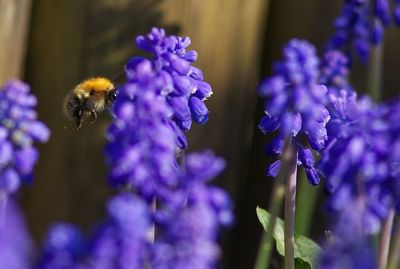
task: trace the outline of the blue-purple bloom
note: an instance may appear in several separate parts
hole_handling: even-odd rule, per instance
[[[369,220],[365,217],[369,215],[365,210],[365,202],[362,197],[357,197],[359,198],[348,201],[347,206],[338,214],[336,223],[331,235],[327,239],[324,246],[324,250],[320,259],[318,269],[331,269],[354,268],[372,269],[376,268],[376,265],[372,248],[372,239],[364,228],[369,226]]]
[[[90,268],[97,268],[107,269],[118,268],[123,269],[138,268],[145,268],[149,254],[149,247],[150,243],[148,237],[148,233],[151,226],[151,220],[152,216],[151,209],[147,203],[141,198],[132,194],[125,193],[111,199],[108,205],[108,213],[110,217],[109,221],[100,226],[91,241],[90,246],[90,258],[88,264],[90,264]]]
[[[329,208],[337,212],[346,209],[350,200],[362,196],[366,204],[364,211],[369,213],[369,225],[364,228],[371,233],[379,231],[380,221],[386,217],[390,209],[396,206],[400,199],[400,187],[398,183],[400,156],[399,126],[393,118],[400,110],[399,103],[375,105],[367,98],[358,99],[355,93],[344,90],[330,93],[328,106],[332,118],[327,126],[329,139],[327,147],[318,166],[326,178],[326,186],[331,195],[329,199]]]
[[[30,262],[33,251],[33,243],[28,232],[24,219],[16,203],[12,199],[8,199],[7,202],[3,200],[1,203],[6,203],[0,219],[0,268],[5,269],[11,268],[14,269],[26,269],[30,268]]]
[[[4,194],[10,194],[16,192],[22,182],[30,183],[33,179],[32,172],[40,154],[33,145],[34,142],[45,142],[49,139],[50,132],[46,125],[37,120],[37,114],[35,110],[37,99],[30,92],[29,86],[22,82],[15,80],[7,83],[0,91],[0,192]]]
[[[314,162],[313,155],[309,148],[316,150],[321,150],[324,146],[327,136],[325,125],[330,119],[329,113],[324,104],[327,89],[324,85],[319,85],[319,60],[316,54],[315,48],[308,42],[295,39],[289,42],[284,48],[284,60],[275,64],[275,74],[262,82],[259,88],[259,95],[267,99],[265,106],[265,115],[258,126],[263,133],[277,133],[277,137],[267,146],[269,153],[274,154],[281,154],[283,149],[285,139],[291,136],[296,149],[299,153],[298,163],[305,167],[309,182],[313,185],[318,185],[320,180],[317,172],[314,167]],[[269,176],[276,176],[279,171],[280,165],[280,161],[275,161],[268,169]],[[305,145],[304,140],[308,142]],[[301,139],[304,135],[305,139]]]
[[[58,223],[53,225],[49,231],[44,243],[42,256],[39,263],[34,267],[38,269],[75,269],[82,268],[79,264],[86,253],[86,241],[80,229],[72,225],[64,223]]]
[[[233,218],[231,211],[231,205],[228,195],[222,190],[215,187],[209,187],[203,183],[210,180],[223,169],[224,165],[223,161],[209,152],[192,154],[187,156],[187,162],[181,178],[181,188],[175,191],[175,196],[185,198],[181,200],[174,199],[174,202],[168,202],[165,208],[158,211],[158,222],[161,228],[159,234],[156,238],[152,259],[154,269],[181,269],[192,268],[196,269],[209,268],[215,268],[217,260],[221,254],[217,243],[219,226],[231,225]]]
[[[349,92],[353,91],[352,87],[348,79],[349,71],[349,61],[347,57],[341,52],[337,50],[332,50],[325,52],[320,66],[320,76],[319,80],[321,84],[326,86],[328,89],[328,93],[336,92],[344,90]]]
[[[55,224],[50,230],[45,240],[42,254],[36,268],[41,269],[128,269],[135,268],[140,269],[145,267],[145,262],[149,255],[149,245],[147,234],[150,227],[150,220],[151,216],[150,209],[145,201],[138,197],[132,194],[125,193],[114,197],[108,202],[108,218],[98,227],[90,240],[86,239],[78,227],[64,223]]]
[[[174,188],[176,184],[177,163],[176,158],[177,147],[183,149],[187,148],[187,142],[183,131],[189,130],[193,120],[198,123],[203,124],[208,121],[208,110],[203,101],[212,94],[211,86],[203,80],[202,71],[190,65],[197,59],[197,53],[193,51],[186,51],[191,39],[172,36],[166,36],[163,29],[153,28],[150,34],[146,36],[137,36],[136,41],[138,47],[153,53],[153,59],[149,60],[141,57],[134,57],[128,61],[125,67],[127,82],[119,88],[117,97],[113,109],[116,118],[108,132],[109,143],[106,152],[111,168],[109,180],[113,186],[123,186],[129,185],[139,190],[141,194],[150,200],[156,195],[163,196],[165,192],[164,188]]]
[[[383,39],[385,28],[391,23],[391,13],[393,13],[394,21],[399,25],[399,9],[398,5],[399,1],[395,0],[395,8],[391,12],[388,0],[377,0],[373,1],[365,0],[345,0],[343,4],[340,16],[335,20],[334,25],[336,32],[328,43],[327,48],[330,49],[336,49],[345,51],[347,55],[357,54],[363,63],[367,62],[371,46],[374,46],[381,43]]]
[[[116,187],[122,187],[135,192],[145,200],[147,208],[153,208],[148,215],[157,231],[149,250],[141,245],[131,245],[132,251],[136,253],[146,250],[140,257],[147,257],[145,263],[155,268],[191,268],[198,269],[213,268],[219,255],[219,249],[217,243],[217,232],[221,225],[227,225],[232,222],[231,208],[229,199],[225,192],[217,188],[208,186],[207,182],[216,176],[224,168],[224,161],[209,152],[187,155],[180,158],[185,158],[185,168],[178,164],[177,158],[187,147],[187,141],[183,132],[189,130],[193,121],[202,124],[208,121],[208,110],[203,101],[212,94],[210,85],[203,81],[203,72],[189,64],[197,59],[197,52],[185,50],[190,43],[190,39],[173,36],[166,36],[164,30],[154,28],[149,35],[137,37],[136,42],[139,47],[153,54],[152,60],[134,56],[125,66],[127,82],[118,89],[118,95],[112,108],[115,118],[108,131],[108,143],[106,149],[106,155],[110,165],[109,183]],[[110,244],[107,236],[110,232],[105,230],[105,249]],[[125,222],[126,214],[121,214],[121,223]],[[130,227],[136,227],[137,223],[126,223]],[[139,216],[131,219],[136,220]]]
[[[203,74],[201,70],[190,65],[197,60],[197,52],[193,50],[187,51],[186,49],[191,42],[189,37],[166,36],[164,29],[153,28],[151,32],[146,36],[137,36],[136,43],[139,48],[152,53],[154,57],[151,61],[154,72],[157,76],[161,76],[164,84],[160,90],[160,94],[168,99],[172,114],[174,120],[182,131],[189,131],[193,119],[196,123],[202,124],[206,123],[208,119],[208,110],[204,103],[207,98],[211,96],[212,92],[211,86],[207,82],[203,81]],[[130,75],[132,71],[130,64],[128,62],[127,69],[127,73],[129,80],[133,79]]]
[[[178,145],[186,146],[186,139],[174,121],[170,120],[171,110],[165,97],[159,94],[164,85],[162,80],[152,69],[152,62],[143,59],[135,63],[136,73],[140,73],[136,80],[132,80],[121,87],[114,105],[113,110],[116,118],[109,128],[108,135],[109,142],[106,149],[106,155],[111,167],[109,182],[114,186],[124,186],[128,185],[136,189],[145,197],[150,200],[157,194],[161,194],[163,189],[177,185],[176,179],[177,167],[176,154]]]

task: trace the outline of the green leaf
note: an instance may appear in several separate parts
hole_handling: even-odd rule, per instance
[[[295,259],[296,269],[315,269],[317,259],[322,250],[320,246],[312,240],[304,236],[295,234],[294,240],[295,248]],[[276,248],[278,252],[281,256],[284,256],[284,221],[278,217],[276,220],[275,227],[273,232],[273,236],[276,242]],[[271,215],[265,210],[257,206],[257,216],[265,231],[269,231],[270,221]]]

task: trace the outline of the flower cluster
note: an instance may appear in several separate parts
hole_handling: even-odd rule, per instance
[[[33,243],[30,237],[21,212],[16,203],[14,203],[11,198],[7,202],[2,213],[0,231],[0,268],[26,269],[30,268],[30,257],[33,252]]]
[[[329,201],[330,208],[336,211],[341,211],[348,206],[349,200],[362,195],[367,204],[365,211],[370,213],[368,231],[377,232],[380,227],[380,221],[386,217],[390,209],[398,203],[400,196],[399,184],[397,183],[398,169],[400,159],[398,146],[400,142],[398,137],[399,125],[394,123],[392,114],[399,110],[400,103],[375,105],[367,98],[357,99],[356,95],[342,90],[339,95],[331,94],[329,107],[332,118],[328,125],[329,144],[319,164],[319,168],[326,178],[326,187],[332,194]]]
[[[186,131],[190,129],[193,119],[196,123],[203,124],[208,121],[208,110],[204,103],[205,99],[211,96],[212,92],[211,86],[207,82],[203,81],[203,74],[201,70],[190,65],[197,60],[197,52],[193,50],[185,51],[191,42],[189,37],[166,36],[163,29],[153,28],[151,32],[146,36],[137,36],[136,43],[138,47],[153,54],[152,67],[155,73],[163,79],[163,86],[160,93],[167,98],[174,120],[181,130]],[[129,80],[134,79],[136,75],[132,74],[129,62],[127,68],[127,76]],[[133,58],[130,62],[134,62],[138,58]]]
[[[151,61],[144,59],[133,59],[127,65],[127,72],[132,78],[120,88],[113,109],[116,118],[109,128],[108,135],[109,142],[106,149],[106,154],[111,167],[109,179],[112,186],[123,186],[128,185],[133,187],[150,200],[157,194],[161,195],[164,189],[176,185],[176,176],[178,165],[176,159],[177,145],[186,146],[186,139],[174,122],[170,119],[171,111],[165,96],[159,94],[165,85],[164,80],[155,73]]]
[[[18,190],[21,182],[31,183],[32,179],[32,172],[39,156],[38,152],[33,145],[34,142],[45,142],[48,140],[50,133],[49,129],[41,122],[37,120],[37,115],[35,108],[37,100],[30,92],[29,86],[19,81],[9,81],[0,91],[0,192],[4,194],[11,194]]]
[[[318,174],[314,166],[314,159],[310,147],[315,150],[321,150],[324,146],[327,136],[327,132],[325,127],[330,117],[328,111],[324,105],[324,98],[327,92],[327,88],[323,85],[319,85],[319,60],[316,54],[315,49],[309,42],[298,40],[291,40],[284,48],[284,60],[275,65],[275,75],[263,81],[259,88],[259,95],[268,99],[265,105],[265,115],[258,126],[263,133],[271,133],[279,131],[276,137],[268,147],[269,153],[276,154],[281,154],[283,149],[285,139],[291,136],[298,152],[298,163],[304,166],[309,182],[313,185],[318,185],[320,181]],[[268,169],[268,174],[275,177],[279,171],[280,161],[275,161]]]
[[[95,269],[99,268],[106,269],[119,268],[124,269],[145,267],[145,259],[149,254],[145,252],[150,248],[147,239],[147,232],[150,225],[150,219],[149,210],[146,203],[140,198],[132,194],[122,194],[111,199],[108,204],[108,211],[109,219],[105,221],[99,227],[90,240],[86,240],[81,231],[73,225],[62,223],[55,224],[50,230],[44,243],[43,253],[37,265],[37,269]]]
[[[202,124],[208,120],[208,111],[203,101],[212,94],[210,85],[203,81],[203,76],[200,70],[189,64],[197,59],[197,52],[184,50],[190,43],[190,39],[173,36],[165,36],[164,30],[154,28],[149,35],[137,37],[136,42],[139,47],[152,53],[154,58],[150,60],[140,57],[135,57],[129,60],[125,67],[127,82],[118,89],[118,94],[113,107],[115,118],[108,131],[108,141],[106,153],[111,169],[109,179],[111,185],[125,187],[136,192],[146,201],[149,214],[157,232],[153,244],[148,251],[149,256],[146,262],[154,268],[212,268],[220,254],[217,242],[217,232],[220,226],[229,224],[232,220],[228,196],[222,190],[208,186],[207,182],[217,175],[224,167],[224,162],[209,152],[183,156],[182,151],[187,148],[187,141],[183,132],[190,129],[192,121]],[[179,153],[185,161],[178,164]]]
[[[330,49],[343,49],[349,54],[356,53],[363,62],[367,62],[368,57],[371,45],[376,45],[383,41],[384,30],[390,23],[391,12],[388,0],[376,0],[372,1],[364,0],[350,0],[348,1],[344,1],[340,16],[335,20],[334,25],[336,29],[336,32],[329,42],[327,46]],[[392,13],[396,24],[400,25],[399,1],[395,1],[395,7]]]
[[[328,89],[328,93],[330,94],[344,90],[348,92],[352,92],[353,90],[348,80],[349,70],[348,68],[349,64],[348,58],[341,52],[337,50],[331,50],[324,53],[322,61],[320,67],[320,76],[319,80],[322,85],[325,85]]]
[[[226,226],[232,223],[233,217],[231,211],[230,201],[226,193],[217,187],[210,187],[204,184],[216,176],[224,168],[224,163],[222,159],[216,158],[211,152],[206,152],[187,155],[186,165],[180,179],[182,186],[175,194],[174,200],[164,204],[164,208],[157,211],[157,222],[161,228],[155,242],[152,262],[155,269],[214,268],[220,253],[217,242],[218,230],[218,226]]]
[[[320,260],[319,269],[359,268],[372,269],[376,268],[374,256],[372,249],[372,238],[368,237],[365,231],[365,224],[368,224],[368,219],[365,219],[365,203],[360,196],[358,199],[351,200],[347,205],[347,207],[340,213],[335,225],[332,233],[325,244],[324,249],[325,249]]]
[[[190,44],[190,39],[173,36],[166,36],[164,30],[153,28],[150,35],[137,37],[136,42],[139,47],[154,54],[154,58],[150,60],[140,57],[133,57],[125,66],[127,81],[118,91],[118,97],[113,108],[116,118],[108,132],[109,142],[106,153],[111,165],[110,182],[114,186],[131,184],[150,200],[156,195],[161,196],[166,192],[164,188],[171,188],[177,184],[175,175],[178,165],[176,159],[176,146],[184,150],[187,146],[186,138],[182,131],[189,130],[192,120],[202,124],[208,120],[208,110],[204,104],[204,100],[212,94],[210,85],[203,81],[203,75],[201,70],[189,64],[197,59],[197,54],[194,50],[186,52],[185,48]]]

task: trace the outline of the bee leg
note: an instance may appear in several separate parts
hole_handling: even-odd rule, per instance
[[[83,110],[79,110],[78,113],[77,117],[76,118],[76,130],[79,130],[81,127],[83,122],[82,111]]]
[[[91,110],[91,113],[90,111],[93,121],[90,123],[93,124],[96,122],[97,118],[97,114],[95,110]]]

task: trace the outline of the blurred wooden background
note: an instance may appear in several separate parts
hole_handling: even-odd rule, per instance
[[[63,116],[61,106],[65,94],[83,78],[96,75],[112,76],[119,72],[128,58],[138,53],[133,41],[135,36],[148,33],[152,26],[165,27],[169,33],[190,36],[192,40],[191,48],[199,51],[199,61],[195,64],[204,71],[205,79],[213,86],[214,94],[207,104],[211,112],[209,124],[202,126],[194,126],[189,135],[190,151],[210,148],[227,160],[228,165],[225,172],[215,183],[228,190],[234,199],[237,219],[235,227],[225,233],[222,240],[224,254],[222,268],[252,268],[261,230],[255,215],[255,205],[266,206],[269,200],[269,189],[272,182],[263,175],[267,161],[262,150],[267,138],[260,135],[256,127],[262,113],[261,103],[257,104],[256,87],[261,77],[269,74],[272,62],[281,57],[281,46],[293,37],[310,39],[320,48],[333,32],[332,21],[339,11],[340,1],[308,0],[299,1],[281,0],[277,1],[261,0],[17,0],[0,0],[0,85],[8,78],[21,78],[28,82],[39,99],[38,109],[40,117],[52,130],[50,142],[40,147],[41,157],[36,172],[36,181],[33,186],[24,190],[23,199],[27,217],[33,236],[39,241],[50,224],[55,221],[70,221],[87,229],[103,215],[105,197],[111,195],[105,184],[106,167],[102,153],[105,141],[104,133],[110,118],[103,114],[95,125],[83,128],[78,132],[65,131],[63,127],[69,124]],[[399,82],[397,72],[387,72],[385,85],[395,94],[394,84]],[[363,68],[359,66],[355,83],[362,89],[365,85]],[[399,41],[395,34],[390,33],[387,47],[394,48]],[[398,65],[398,59],[391,54],[386,61],[392,66]]]

